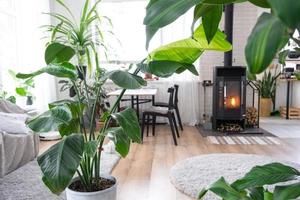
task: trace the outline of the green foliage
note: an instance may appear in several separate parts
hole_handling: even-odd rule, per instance
[[[33,96],[31,89],[35,88],[35,84],[33,79],[28,79],[24,81],[22,79],[18,79],[17,76],[16,72],[15,72],[12,70],[8,70],[8,72],[12,78],[17,84],[17,86],[15,90],[17,94],[23,97],[26,97]]]
[[[245,50],[246,58],[249,67],[249,71],[253,74],[258,74],[262,72],[269,66],[279,50],[283,48],[282,43],[286,44],[288,40],[287,34],[286,36],[287,31],[283,24],[279,20],[279,19],[268,13],[263,13],[258,20],[253,30],[248,39],[248,42]]]
[[[0,99],[6,100],[14,104],[16,103],[16,97],[12,95],[9,95],[8,92],[4,91],[1,91],[0,89]]]
[[[39,156],[37,160],[43,174],[42,180],[53,193],[58,194],[62,192],[69,184],[73,177],[81,161],[83,155],[84,145],[84,137],[79,134],[75,134],[63,138],[63,140],[54,145],[48,150]]]
[[[221,5],[214,5],[210,8],[212,9],[209,11],[204,15],[203,16],[202,20],[206,38],[209,44],[211,42],[218,30],[219,24],[221,20],[223,11],[223,6]]]
[[[274,104],[276,89],[276,79],[278,75],[275,71],[275,74],[273,75],[269,70],[267,74],[266,70],[263,75],[262,79],[258,80],[256,80],[257,85],[260,91],[261,97],[264,98],[272,98]]]
[[[45,58],[46,64],[55,63],[60,63],[67,62],[75,55],[75,51],[71,47],[58,43],[51,43],[46,49],[45,54]]]
[[[272,163],[261,166],[257,166],[251,169],[245,176],[231,184],[227,183],[223,178],[221,178],[210,186],[208,189],[204,189],[200,192],[199,196],[199,200],[203,198],[206,194],[208,190],[213,192],[218,196],[225,200],[238,200],[242,199],[247,200],[283,200],[294,199],[298,198],[300,194],[299,190],[300,184],[299,182],[293,183],[288,183],[288,181],[296,180],[300,177],[300,172],[294,168],[280,163]],[[274,191],[267,191],[266,186],[277,184],[276,185]]]

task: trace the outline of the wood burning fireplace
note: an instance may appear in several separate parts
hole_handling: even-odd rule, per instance
[[[229,132],[242,132],[245,128],[246,104],[246,89],[247,85],[246,72],[246,67],[221,67],[215,67],[214,72],[213,100],[213,118],[212,123],[214,131]]]

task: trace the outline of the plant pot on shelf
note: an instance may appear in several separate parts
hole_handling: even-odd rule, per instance
[[[66,190],[66,192],[67,200],[109,200],[116,200],[117,196],[117,182],[115,177],[109,176],[102,176],[102,177],[113,181],[114,183],[115,184],[106,189],[100,191],[90,192],[81,192],[75,191],[69,188],[71,187],[74,182],[79,181],[79,179],[78,177],[73,179],[72,183],[70,185]]]
[[[269,117],[272,111],[272,99],[270,98],[261,98],[260,101],[260,117]]]
[[[31,96],[27,96],[26,105],[33,105],[33,97]]]

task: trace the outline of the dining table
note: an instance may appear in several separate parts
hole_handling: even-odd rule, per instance
[[[122,102],[127,101],[131,101],[131,107],[134,109],[136,109],[138,120],[139,118],[139,113],[140,109],[138,105],[152,102],[152,105],[154,105],[155,101],[155,95],[157,94],[158,90],[157,88],[142,88],[140,89],[130,89],[126,90],[121,101]],[[111,92],[106,95],[110,96],[118,96],[122,93],[122,89],[118,89],[116,90]],[[145,98],[146,96],[151,97],[151,99],[147,98]],[[118,108],[120,111],[120,105],[119,103]]]

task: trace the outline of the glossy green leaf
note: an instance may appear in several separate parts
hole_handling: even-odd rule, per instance
[[[268,0],[268,1],[271,6],[272,10],[275,15],[279,17],[282,22],[289,27],[294,29],[296,28],[300,28],[300,11],[299,13],[300,7],[300,1],[298,0],[283,0],[285,1],[279,0]]]
[[[207,4],[220,4],[218,5],[223,4],[235,3],[244,2],[244,0],[240,1],[241,0],[204,0],[204,3]]]
[[[141,88],[141,87],[146,85],[147,83],[145,80],[140,77],[136,75],[134,75],[126,71],[120,70],[114,70],[116,71],[109,72],[108,77],[109,75],[109,79],[111,79],[116,85],[125,89],[136,89]]]
[[[268,13],[263,13],[258,20],[251,34],[248,39],[248,42],[245,49],[245,53],[248,66],[249,70],[252,74],[258,74],[264,71],[268,67],[279,50],[288,42],[288,38],[286,34],[286,28],[277,18],[272,15]]]
[[[159,28],[161,28],[173,22],[179,17],[181,16],[194,6],[202,2],[204,0],[176,0],[178,1],[170,0],[157,0],[155,1],[150,1],[149,5],[147,7],[146,11],[146,15],[144,19],[144,23],[146,26],[146,38],[147,36],[146,44],[146,48],[148,48],[149,44],[150,41]]]
[[[250,0],[248,1],[255,5],[263,8],[270,8],[270,3],[269,5],[268,0]]]
[[[207,4],[200,3],[200,5],[199,3],[196,7],[195,5],[194,12],[194,17],[191,30],[194,31],[194,26],[195,24],[198,20],[200,18],[208,12],[213,8],[215,7],[215,5]]]
[[[68,186],[74,175],[81,161],[84,148],[84,140],[83,135],[75,134],[64,138],[41,155],[39,156],[37,160],[43,174],[42,180],[45,184],[53,193],[58,194],[64,191],[64,189]]]
[[[249,80],[253,81],[257,80],[257,79],[256,75],[251,73],[247,70],[246,74],[247,72],[247,80]]]
[[[210,186],[209,190],[211,191],[223,199],[238,200],[246,199],[246,195],[241,193],[240,192],[236,190],[227,183],[223,177],[221,177],[221,178]]]
[[[226,41],[226,37],[225,34],[218,30],[210,44],[207,42],[203,26],[201,24],[196,30],[194,34],[193,38],[189,38],[177,41],[160,47],[151,52],[148,58],[148,61],[159,61],[157,60],[172,61],[182,63],[186,63],[193,64],[200,56],[204,50],[228,51],[232,49],[232,45]]]
[[[54,63],[58,63],[67,62],[75,55],[75,51],[71,47],[58,43],[52,43],[46,48],[45,55],[45,60],[46,64]]]
[[[296,198],[300,197],[300,183],[295,183],[293,184],[281,186],[276,186],[274,192],[274,200],[285,200],[298,199]]]
[[[32,73],[26,74],[22,73],[18,73],[17,76],[17,78],[23,79],[27,79],[32,78],[36,76],[40,75],[44,73],[47,73],[56,77],[67,78],[75,80],[76,79],[78,75],[76,70],[74,66],[72,64],[65,62],[66,63],[56,64],[49,64],[48,66],[41,69]]]
[[[232,184],[233,187],[239,190],[256,187],[261,187],[265,185],[269,185],[281,182],[285,182],[287,181],[296,179],[300,174],[300,172],[293,168],[279,163],[273,163],[262,166],[257,166],[251,169],[251,171],[247,173],[244,177],[236,181]]]
[[[91,140],[93,141],[89,141],[84,144],[84,153],[90,157],[93,158],[95,155],[98,149],[99,145],[98,141],[96,140]]]
[[[68,124],[72,119],[72,114],[69,108],[65,106],[57,106],[47,111],[35,118],[28,122],[27,124],[30,129],[36,132],[46,132],[53,131],[57,130],[60,125],[64,124]]]
[[[203,15],[202,19],[204,30],[208,43],[210,43],[213,38],[218,30],[219,24],[221,20],[223,11],[223,6],[221,5],[214,5],[211,9],[210,11]]]
[[[128,136],[121,127],[116,127],[118,128],[112,128],[107,130],[108,137],[114,142],[115,146],[115,150],[124,158],[128,155],[130,148],[130,146],[131,142],[129,137]]]
[[[27,94],[27,93],[26,89],[21,87],[17,87],[16,89],[16,93],[21,96],[26,96]]]
[[[206,194],[208,191],[207,189],[202,189],[198,195],[197,200],[201,200]]]
[[[139,123],[135,110],[131,108],[128,108],[121,112],[115,113],[114,113],[111,115],[113,119],[115,119],[124,131],[125,134],[134,142],[140,143],[141,141],[141,135]]]
[[[254,188],[250,188],[249,191],[250,196],[252,199],[253,200],[264,200],[264,188],[262,187],[256,187]]]
[[[186,70],[189,69],[191,69],[196,76],[198,74],[193,64],[181,63],[173,61],[167,61],[159,60],[157,61],[151,61],[149,64],[149,68],[148,73],[154,74],[155,75],[159,77],[166,78],[172,76],[175,72],[177,73],[181,73]]]
[[[264,191],[264,200],[274,200],[273,195],[274,194],[268,191]]]
[[[291,50],[283,50],[285,51],[281,51],[278,56],[279,57],[278,62],[283,65],[285,66],[286,64],[286,59],[290,51]]]

